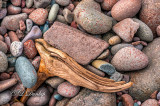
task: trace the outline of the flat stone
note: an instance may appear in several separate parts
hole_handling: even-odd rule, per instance
[[[97,57],[106,49],[107,49],[108,45],[109,44],[104,41],[99,39],[91,36],[80,31],[74,28],[67,25],[63,24],[59,22],[55,22],[50,28],[47,32],[44,33],[44,40],[46,41],[54,47],[59,49],[66,53],[73,58],[79,63],[84,65],[88,64]]]
[[[66,105],[67,106],[116,106],[116,97],[114,93],[105,93],[92,91],[88,89],[84,88],[86,89],[84,89],[76,96],[69,101]]]
[[[150,96],[154,91],[159,89],[160,87],[160,79],[159,81],[160,75],[160,61],[159,63],[160,59],[160,45],[159,41],[160,43],[160,38],[156,38],[158,39],[155,39],[152,43],[148,44],[148,46],[143,49],[143,51],[148,57],[149,58],[149,62],[148,67],[147,67],[144,69],[134,72],[130,72],[129,74],[131,78],[131,82],[135,83],[134,84],[129,90],[129,94],[134,98],[138,100],[143,101],[150,98]]]

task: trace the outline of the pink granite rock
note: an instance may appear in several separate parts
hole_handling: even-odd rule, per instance
[[[158,103],[159,102],[155,99],[150,99],[146,100],[145,102],[143,102],[141,106],[159,106]]]
[[[48,15],[48,11],[47,10],[42,8],[37,8],[39,9],[34,10],[29,16],[30,19],[35,23],[39,25],[43,25],[44,24],[46,20]]]
[[[104,0],[101,5],[103,9],[108,11],[112,9],[112,7],[116,4],[118,0]]]
[[[45,32],[43,36],[45,41],[46,41],[53,46],[61,50],[66,53],[73,58],[79,63],[84,65],[88,64],[94,59],[100,55],[106,48],[107,50],[108,45],[109,44],[104,41],[99,39],[82,32],[74,28],[67,25],[63,24],[59,22],[54,22],[54,23],[47,32]]]
[[[124,94],[120,97],[122,97],[123,103],[124,106],[133,106],[134,102],[132,97],[131,96],[127,94]]]
[[[117,20],[120,21],[126,18],[130,18],[136,15],[137,14],[141,7],[141,0],[119,0],[113,7],[111,11],[112,17]]]
[[[134,35],[137,31],[139,27],[139,23],[134,22],[131,18],[126,18],[128,19],[125,19],[121,21],[114,26],[113,27],[113,31],[118,35],[126,42],[131,42],[134,36]]]
[[[132,71],[141,69],[146,67],[147,66],[149,61],[147,56],[144,53],[137,49],[133,47],[127,47],[120,49],[114,56],[111,62],[113,66],[115,66],[118,71]]]
[[[7,9],[8,11],[7,10],[8,14],[14,15],[15,14],[19,14],[21,12],[21,8],[19,7],[17,7],[13,5],[9,5]]]

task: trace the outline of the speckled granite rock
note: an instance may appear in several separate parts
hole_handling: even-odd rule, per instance
[[[91,36],[80,31],[74,28],[67,25],[63,24],[59,22],[55,22],[48,31],[44,33],[44,40],[46,41],[53,46],[61,50],[66,53],[73,58],[79,63],[84,65],[88,64],[94,59],[100,55],[106,48],[107,50],[108,45],[109,44],[104,41],[99,39]]]
[[[158,38],[156,39],[145,48],[143,50],[144,53],[148,56],[149,60],[148,68],[147,66],[145,69],[137,71],[138,72],[131,72],[129,73],[131,78],[131,82],[135,83],[134,84],[129,90],[129,92],[132,97],[138,99],[136,100],[141,100],[143,101],[149,98],[150,98],[150,96],[154,91],[159,89],[160,87],[160,79],[159,81],[160,75],[160,61],[159,63],[160,59],[160,45],[159,41],[160,43],[160,38]]]
[[[25,21],[27,18],[27,14],[25,13],[20,13],[22,14],[12,15],[6,16],[2,21],[1,25],[4,26],[9,30],[17,31],[15,30],[19,29],[19,21],[21,20]],[[9,24],[8,25],[8,23],[9,23]]]
[[[95,92],[85,88],[86,89],[84,89],[76,96],[69,101],[66,106],[116,106],[116,97],[114,93],[110,94],[112,93],[105,93],[99,92]]]

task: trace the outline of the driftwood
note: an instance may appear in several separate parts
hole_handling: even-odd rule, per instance
[[[36,85],[32,88],[28,88],[26,91],[26,93],[34,91],[48,78],[50,77],[57,76],[62,78],[68,81],[74,85],[76,86],[80,86],[88,88],[95,91],[106,92],[116,92],[121,91],[128,88],[132,86],[132,82],[126,83],[124,81],[116,82],[114,80],[106,78],[101,77],[89,71],[81,66],[75,61],[65,53],[53,47],[48,44],[42,39],[37,39],[36,42],[36,47],[41,57],[40,68],[39,66],[38,75],[38,79]],[[25,103],[28,97],[24,95],[21,99],[21,102]]]

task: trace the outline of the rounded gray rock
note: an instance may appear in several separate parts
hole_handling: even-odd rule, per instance
[[[150,96],[154,91],[159,89],[160,87],[160,79],[159,81],[160,75],[160,61],[159,63],[160,59],[160,45],[159,41],[160,43],[160,38],[156,38],[158,39],[155,39],[152,43],[148,44],[148,46],[143,49],[143,52],[147,55],[149,59],[149,63],[147,67],[144,69],[134,72],[131,72],[129,73],[131,80],[129,80],[135,84],[129,89],[129,94],[134,98],[138,100],[143,101],[150,98]]]
[[[0,72],[2,72],[6,71],[8,67],[8,62],[7,57],[1,50],[0,52]]]
[[[134,21],[138,23],[139,23],[139,29],[137,31],[137,33],[136,33],[139,38],[144,41],[151,42],[153,39],[153,35],[152,31],[145,23],[138,19],[134,18],[133,17],[133,21]]]
[[[0,51],[1,51],[5,53],[7,53],[8,48],[6,44],[7,43],[5,43],[2,41],[0,41]]]
[[[3,105],[9,102],[11,99],[12,98],[11,91],[7,90],[8,91],[1,92],[0,95],[0,105]]]

